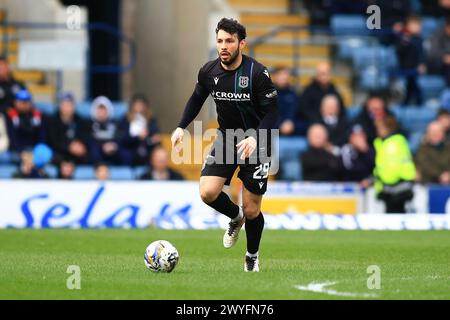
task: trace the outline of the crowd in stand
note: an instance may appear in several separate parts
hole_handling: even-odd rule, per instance
[[[139,94],[134,95],[129,103],[127,115],[117,122],[113,118],[113,104],[107,97],[101,96],[93,100],[91,108],[91,119],[87,120],[77,115],[75,98],[69,92],[59,95],[57,112],[51,116],[46,116],[34,106],[31,94],[24,85],[13,78],[7,60],[0,57],[0,157],[9,157],[5,161],[20,164],[14,178],[48,178],[44,166],[50,162],[58,167],[58,177],[62,179],[73,179],[76,165],[93,165],[96,169],[96,177],[100,180],[106,180],[109,175],[108,165],[141,166],[148,165],[148,172],[144,173],[141,178],[147,180],[181,180],[182,176],[168,167],[169,162],[167,152],[160,144],[161,140],[160,131],[149,102],[145,95]],[[44,159],[38,163],[37,158]]]
[[[371,92],[357,115],[350,122],[346,116],[342,98],[332,81],[330,66],[326,64],[318,65],[315,79],[298,95],[296,90],[286,80],[289,69],[277,68],[271,76],[280,95],[279,102],[280,115],[278,123],[281,137],[307,136],[309,148],[301,154],[299,160],[303,168],[303,178],[307,181],[356,181],[364,188],[374,184],[380,198],[386,202],[388,212],[405,212],[404,204],[413,197],[412,190],[414,182],[450,185],[450,111],[444,108],[439,111],[435,120],[429,123],[427,131],[419,148],[414,156],[410,150],[406,137],[408,133],[403,130],[389,108],[385,93]]]
[[[418,150],[413,154],[408,145],[407,135],[411,133],[402,129],[390,108],[389,92],[370,92],[356,117],[348,118],[343,98],[333,81],[332,67],[327,63],[319,63],[312,81],[300,91],[290,85],[291,70],[284,67],[276,68],[270,72],[278,92],[279,118],[277,124],[281,137],[305,137],[308,142],[308,149],[299,155],[304,181],[355,181],[365,188],[374,184],[379,198],[385,201],[388,212],[403,212],[405,203],[412,198],[412,188],[414,182],[450,185],[450,109],[448,105],[440,109],[436,118],[428,126]],[[58,96],[58,113],[48,118],[33,106],[32,97],[23,84],[14,80],[6,59],[0,57],[0,160],[8,150],[9,161],[21,164],[14,176],[21,178],[47,178],[44,167],[31,160],[47,156],[48,160],[59,167],[58,178],[63,179],[72,179],[77,165],[94,165],[97,179],[106,180],[109,176],[109,165],[141,166],[148,165],[148,172],[142,175],[143,180],[181,180],[182,176],[168,167],[169,161],[167,152],[161,145],[161,134],[149,101],[145,95],[137,94],[129,101],[127,115],[118,121],[113,118],[114,107],[108,97],[100,96],[93,100],[91,108],[91,120],[85,120],[76,114],[76,101],[69,92]],[[369,4],[383,5],[383,27],[388,27],[392,32],[382,35],[380,42],[395,46],[399,65],[397,75],[405,78],[406,88],[402,103],[422,105],[424,101],[417,82],[418,76],[427,72],[442,74],[450,87],[450,18],[427,39],[421,39],[421,18],[411,14],[414,1],[402,0],[366,0],[363,7],[350,5],[350,1],[306,1],[313,19],[319,19],[314,23],[327,23],[325,12],[361,13],[361,9]],[[422,1],[422,11],[450,17],[450,0]]]

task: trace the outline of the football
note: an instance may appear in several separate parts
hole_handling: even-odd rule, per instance
[[[176,248],[169,242],[165,240],[158,240],[151,243],[146,249],[144,255],[144,261],[147,268],[154,272],[164,272],[169,273],[173,271],[177,264],[179,259],[179,254]]]

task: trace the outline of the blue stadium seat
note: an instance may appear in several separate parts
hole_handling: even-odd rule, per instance
[[[375,46],[368,46],[361,48],[358,50],[353,51],[352,60],[354,66],[358,69],[370,66],[375,66],[378,68],[385,70],[389,70],[394,69],[397,65],[397,59],[394,47],[386,47],[377,45]]]
[[[89,101],[84,101],[79,103],[78,102],[76,109],[78,114],[82,117],[86,119],[91,119],[91,102]],[[127,111],[127,103],[125,102],[112,102],[114,111],[113,118],[113,119],[117,120],[122,119],[125,115]]]
[[[48,165],[45,167],[45,171],[49,176],[49,177],[53,179],[57,179],[58,177],[58,168],[54,165]]]
[[[13,174],[17,171],[18,167],[15,165],[10,165],[2,164],[4,165],[0,165],[0,179],[6,179],[11,178]]]
[[[434,31],[438,28],[444,25],[444,21],[443,19],[439,19],[431,16],[425,16],[427,17],[422,17],[422,30],[421,35],[423,39],[425,39],[429,38]]]
[[[338,57],[341,59],[351,59],[353,55],[353,52],[358,50],[368,45],[368,43],[365,39],[354,37],[345,37],[347,38],[338,39]]]
[[[126,166],[112,166],[108,169],[110,169],[110,179],[113,180],[133,180],[134,176],[133,172],[130,167]]]
[[[45,102],[34,102],[34,106],[39,110],[45,114],[50,116],[56,113],[57,108],[54,104]]]
[[[361,15],[352,15],[340,14],[336,14],[331,17],[331,21],[330,25],[333,34],[339,36],[353,35],[366,36],[370,34],[370,30],[366,27],[366,17]]]
[[[140,179],[141,176],[148,171],[149,167],[147,166],[141,166],[134,168],[133,173],[134,178],[136,179]]]
[[[75,170],[74,177],[75,180],[91,180],[95,179],[95,170],[93,166],[77,166]]]
[[[87,101],[85,101],[77,104],[76,109],[77,114],[82,117],[86,119],[91,119],[91,103]]]
[[[448,88],[443,91],[441,96],[440,99],[440,103],[442,108],[447,110],[450,111],[450,89]]]
[[[17,155],[7,151],[8,152],[4,152],[0,153],[0,164],[4,164],[19,163],[20,161],[20,157]]]
[[[302,168],[300,158],[288,160],[281,162],[281,160],[280,159],[281,180],[294,181],[298,181],[302,180]]]
[[[423,137],[425,133],[423,132],[414,132],[410,134],[408,138],[408,143],[411,151],[414,155],[416,153],[422,141]]]
[[[346,116],[348,120],[349,121],[351,122],[352,121],[358,116],[361,111],[362,108],[359,106],[351,106],[346,109]]]
[[[376,90],[386,88],[389,86],[389,73],[381,68],[375,65],[371,65],[363,68],[359,75],[359,88],[366,90]]]
[[[300,160],[300,154],[308,148],[308,143],[306,138],[302,137],[280,137],[279,142],[279,157],[281,174],[280,178],[283,180],[301,180],[302,174]]]
[[[418,79],[418,84],[422,91],[423,97],[425,101],[432,99],[440,99],[442,94],[446,87],[446,82],[443,76],[436,75],[421,75]]]
[[[428,124],[435,119],[436,115],[436,111],[432,109],[428,108],[424,106],[420,107],[412,106],[400,107],[402,106],[396,106],[391,108],[391,110],[400,123],[401,127],[409,133],[421,133],[425,132]]]
[[[299,155],[308,148],[308,143],[306,138],[302,137],[280,137],[279,142],[279,157],[285,159],[298,159]]]

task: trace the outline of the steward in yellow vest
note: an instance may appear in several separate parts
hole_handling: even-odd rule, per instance
[[[375,153],[375,166],[374,171],[376,196],[386,203],[386,213],[405,213],[405,203],[413,198],[413,187],[416,175],[416,171],[412,156],[406,139],[402,134],[398,133],[398,125],[394,117],[387,116],[383,119],[377,120],[375,124],[378,136],[374,141]]]

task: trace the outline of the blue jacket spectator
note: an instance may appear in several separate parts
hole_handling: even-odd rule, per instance
[[[161,140],[160,131],[156,120],[153,116],[148,99],[143,94],[135,94],[131,100],[128,107],[128,112],[126,118],[122,120],[119,126],[121,134],[120,142],[122,162],[129,165],[142,165],[147,163],[150,154],[155,146],[159,144]]]
[[[278,118],[275,126],[280,129],[280,135],[288,136],[293,135],[304,135],[306,132],[306,123],[297,118],[296,112],[298,104],[298,96],[294,88],[290,86],[289,81],[290,73],[289,69],[283,67],[279,67],[272,70],[272,80],[277,91],[278,95]]]
[[[10,151],[19,153],[25,150],[29,150],[39,143],[45,141],[45,133],[43,123],[43,117],[40,111],[33,108],[31,94],[26,90],[21,90],[16,94],[14,107],[7,110],[7,120],[8,132],[10,143]]]

